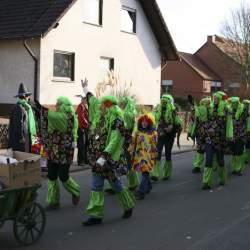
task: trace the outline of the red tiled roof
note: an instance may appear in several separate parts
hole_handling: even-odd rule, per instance
[[[194,70],[205,80],[216,81],[220,81],[220,77],[218,76],[207,67],[198,57],[194,55],[189,53],[179,52],[179,54],[182,60],[183,60]]]

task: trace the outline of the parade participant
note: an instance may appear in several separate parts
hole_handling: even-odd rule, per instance
[[[134,190],[139,186],[139,181],[140,183],[138,172],[132,170],[131,155],[128,149],[132,141],[132,136],[135,125],[135,121],[137,113],[135,104],[134,100],[130,97],[126,96],[121,99],[119,103],[120,106],[123,111],[123,115],[125,124],[125,136],[124,151],[127,163],[128,171],[127,177],[128,179],[128,185],[129,189],[133,191]]]
[[[180,134],[182,129],[182,123],[181,119],[176,110],[173,97],[170,95],[163,95],[161,99],[161,103],[158,107],[155,114],[156,122],[158,126],[157,130],[158,134],[158,141],[157,145],[158,155],[157,159],[156,166],[150,174],[152,180],[156,181],[159,179],[161,170],[161,160],[163,148],[165,147],[165,154],[166,160],[164,164],[163,171],[163,180],[166,180],[170,178],[172,174],[172,160],[171,156],[174,143],[176,135],[176,133]]]
[[[81,97],[81,102],[78,106],[76,112],[77,112],[78,120],[78,138],[77,142],[78,152],[77,161],[78,159],[78,165],[88,164],[87,156],[88,138],[88,116],[87,99],[86,97],[78,96]]]
[[[80,187],[69,175],[69,170],[73,160],[74,150],[76,146],[77,138],[78,120],[72,104],[68,98],[62,96],[57,99],[56,108],[56,112],[41,106],[36,100],[37,111],[39,114],[37,119],[41,118],[39,124],[41,133],[46,133],[46,147],[48,151],[48,189],[47,200],[49,209],[58,209],[60,206],[60,194],[58,177],[67,191],[72,195],[72,201],[73,205],[77,205],[79,203],[80,195]]]
[[[32,108],[29,102],[29,98],[32,93],[28,91],[26,86],[22,82],[19,87],[18,94],[14,97],[18,97],[17,103],[14,107],[10,116],[9,131],[9,147],[16,151],[27,152],[31,152],[31,147],[35,142],[37,130],[36,132],[36,124]]]
[[[240,101],[239,97],[232,97],[228,99],[228,101],[231,109],[233,121],[233,140],[234,138],[232,145],[232,155],[233,153],[232,162],[233,174],[242,175],[245,168],[244,149],[244,148],[246,141],[247,132],[247,128],[248,110],[244,110],[244,106]]]
[[[205,98],[204,98],[200,101],[199,106],[195,106],[194,109],[194,120],[190,127],[190,132],[189,130],[190,136],[191,138],[195,138],[196,143],[197,147],[197,151],[194,158],[193,163],[193,168],[192,172],[195,173],[200,173],[201,171],[201,167],[205,159],[205,133],[206,135],[205,126],[206,121],[207,122],[208,118],[211,101],[211,97],[207,97]]]
[[[103,97],[100,102],[87,90],[87,79],[82,84],[84,92],[88,99],[89,105],[89,109],[92,110],[96,109],[97,118],[93,119],[91,114],[89,119],[93,121],[91,130],[96,133],[96,138],[103,146],[98,148],[103,150],[101,151],[97,151],[93,149],[94,155],[93,153],[91,158],[92,172],[92,189],[86,211],[89,216],[88,220],[82,223],[85,227],[102,223],[104,210],[104,194],[103,189],[105,178],[109,181],[112,188],[116,193],[119,201],[124,211],[122,218],[127,219],[131,217],[135,203],[133,194],[129,190],[129,189],[123,186],[120,180],[121,176],[127,173],[127,167],[123,165],[121,160],[123,151],[124,137],[123,138],[124,128],[124,124],[122,112],[118,105],[117,99],[112,95]]]
[[[150,179],[150,171],[152,171],[155,166],[157,155],[157,132],[155,126],[155,120],[152,114],[144,114],[139,117],[137,125],[137,129],[134,134],[133,140],[130,146],[130,152],[132,156],[132,171],[136,171],[142,173],[142,179],[139,187],[135,194],[137,200],[141,200],[144,199],[145,195],[149,193],[152,189],[152,185]]]
[[[250,101],[248,100],[243,100],[244,108],[248,114],[247,123],[247,129],[246,142],[244,155],[245,155],[244,159],[246,164],[249,163],[250,159]]]
[[[209,113],[209,118],[205,125],[206,133],[206,147],[205,145],[206,160],[205,167],[203,175],[203,185],[202,190],[211,189],[212,185],[213,176],[214,168],[214,158],[218,164],[219,184],[224,185],[226,181],[226,171],[224,157],[224,150],[227,144],[227,140],[233,140],[233,127],[232,116],[228,111],[226,102],[227,96],[224,92],[218,91],[213,96],[213,101]]]

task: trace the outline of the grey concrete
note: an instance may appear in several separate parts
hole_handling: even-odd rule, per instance
[[[13,237],[10,223],[0,230],[0,249],[4,249],[59,250],[130,250],[190,250],[246,250],[250,249],[250,170],[246,169],[246,174],[240,178],[229,175],[228,184],[224,187],[217,186],[211,191],[201,191],[201,175],[193,175],[191,171],[192,153],[185,153],[174,156],[174,177],[169,181],[156,183],[152,192],[144,201],[138,202],[134,212],[134,216],[129,220],[121,220],[120,217],[122,212],[118,205],[115,196],[106,196],[105,216],[104,223],[100,226],[89,228],[80,227],[81,220],[86,219],[83,208],[86,206],[90,189],[90,171],[84,171],[71,174],[81,185],[81,204],[77,208],[72,207],[70,197],[62,188],[62,208],[58,211],[46,213],[48,222],[44,236],[36,245],[28,248],[19,248]],[[45,205],[46,186],[45,182],[39,194],[39,201]]]

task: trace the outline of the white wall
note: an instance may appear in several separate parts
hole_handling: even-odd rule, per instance
[[[19,85],[22,81],[33,94],[34,90],[34,61],[28,53],[26,49],[24,48],[22,40],[0,40],[0,103],[9,104],[15,103],[16,99],[13,97],[17,94]],[[27,43],[33,51],[34,50],[36,56],[39,58],[40,52],[40,43],[38,39],[30,41],[29,39]]]
[[[104,0],[103,21],[103,27],[99,27],[83,23],[82,4],[82,0],[78,0],[61,20],[58,27],[49,32],[41,41],[41,69],[40,80],[41,84],[40,91],[41,95],[39,100],[44,104],[54,104],[58,95],[65,95],[71,98],[76,105],[79,101],[74,95],[81,93],[80,79],[86,76],[89,80],[91,90],[94,90],[98,81],[99,67],[100,56],[111,57],[115,59],[115,73],[118,74],[122,83],[133,81],[133,93],[139,97],[140,104],[155,104],[159,102],[160,94],[161,64],[161,57],[158,48],[158,44],[152,32],[140,5],[136,0]],[[53,81],[53,54],[55,49],[75,53],[75,83]],[[120,32],[121,3],[129,7],[137,9],[137,35]]]

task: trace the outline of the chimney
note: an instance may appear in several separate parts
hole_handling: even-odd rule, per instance
[[[207,42],[210,43],[214,43],[216,39],[215,35],[211,35],[213,36],[207,36]]]

